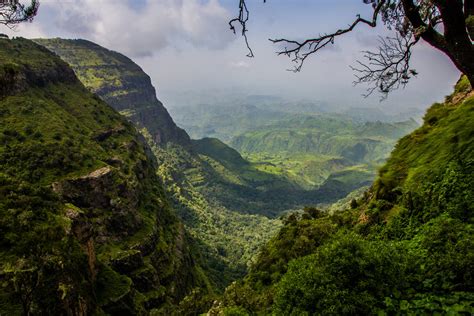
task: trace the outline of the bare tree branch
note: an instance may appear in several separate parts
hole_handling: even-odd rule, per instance
[[[335,38],[342,35],[350,32],[360,23],[368,25],[371,27],[376,27],[378,15],[381,9],[385,4],[385,0],[382,0],[376,4],[371,20],[369,20],[362,18],[358,14],[357,18],[348,28],[340,29],[333,33],[320,36],[315,38],[307,39],[303,41],[289,40],[284,38],[280,39],[268,39],[275,44],[284,44],[289,45],[281,51],[277,51],[277,55],[285,55],[291,58],[294,63],[297,63],[292,70],[294,72],[300,72],[306,59],[311,55],[317,52],[329,44],[334,44]]]
[[[364,19],[360,15],[346,28],[340,29],[333,33],[321,35],[303,40],[294,40],[285,38],[275,39],[269,39],[272,43],[281,45],[282,49],[277,51],[277,55],[284,55],[290,58],[296,65],[290,71],[299,72],[308,57],[316,53],[325,47],[335,42],[336,38],[352,31],[360,24],[365,24],[373,28],[377,26],[379,19],[390,30],[395,32],[395,37],[386,38],[380,41],[380,46],[376,52],[364,52],[364,57],[369,61],[365,63],[358,61],[356,67],[352,67],[356,74],[357,79],[355,83],[366,83],[370,86],[367,91],[366,97],[377,90],[382,94],[382,99],[386,98],[388,93],[407,84],[408,80],[416,75],[416,71],[409,68],[412,46],[422,39],[448,56],[457,68],[468,77],[469,82],[474,83],[474,48],[472,40],[474,32],[474,0],[362,0],[373,7],[372,19]],[[253,53],[249,45],[246,33],[249,14],[245,0],[240,0],[239,5],[240,10],[238,17],[230,21],[231,29],[235,32],[234,23],[239,23],[242,27],[242,33],[251,57]]]
[[[411,50],[413,46],[419,41],[409,33],[404,37],[397,33],[396,37],[380,38],[378,51],[374,52],[368,51],[363,51],[366,62],[357,61],[357,67],[350,67],[355,73],[357,79],[353,84],[367,83],[369,87],[363,97],[367,97],[377,90],[382,94],[381,100],[386,99],[388,93],[401,87],[405,87],[409,79],[417,75],[416,70],[410,68]]]
[[[239,5],[239,12],[238,17],[234,18],[233,19],[229,21],[229,25],[234,34],[236,34],[236,29],[234,24],[236,23],[240,25],[241,29],[241,34],[244,38],[247,48],[249,52],[246,57],[254,57],[254,54],[249,44],[247,34],[248,29],[247,28],[246,23],[248,22],[249,18],[249,11],[246,4],[245,0],[240,0]],[[264,4],[267,0],[263,0]]]

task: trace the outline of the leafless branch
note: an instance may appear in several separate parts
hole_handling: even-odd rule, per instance
[[[315,38],[312,38],[301,41],[291,40],[283,38],[279,39],[268,39],[275,44],[281,44],[288,45],[282,50],[277,52],[278,55],[285,55],[291,58],[295,64],[294,68],[290,71],[297,72],[301,71],[303,65],[306,59],[311,55],[317,52],[329,44],[334,44],[335,38],[342,35],[350,32],[360,23],[368,25],[371,27],[376,27],[378,14],[385,4],[386,0],[381,0],[375,5],[373,14],[371,20],[364,19],[359,14],[355,21],[345,29],[340,29],[333,33],[319,36]]]
[[[239,5],[239,12],[238,17],[234,18],[233,19],[229,21],[229,25],[234,34],[236,34],[236,28],[234,24],[239,24],[241,28],[241,34],[244,38],[247,48],[249,52],[246,57],[254,57],[254,54],[250,46],[248,41],[247,32],[248,30],[246,25],[249,19],[249,11],[246,4],[245,0],[240,0]],[[264,0],[265,4],[266,0]]]
[[[410,34],[403,36],[398,33],[395,37],[380,38],[378,51],[374,52],[364,51],[365,62],[357,61],[357,67],[350,67],[355,73],[356,79],[353,84],[365,83],[370,85],[365,95],[363,96],[367,97],[372,94],[376,90],[382,94],[381,100],[386,99],[388,93],[401,87],[405,87],[409,79],[417,75],[416,70],[410,68],[411,48],[417,43],[418,39]]]
[[[375,52],[365,52],[365,57],[370,62],[364,63],[357,61],[357,67],[352,67],[356,73],[357,79],[356,83],[367,83],[370,87],[365,95],[370,95],[376,90],[382,93],[382,100],[391,91],[406,85],[409,79],[416,75],[416,71],[409,68],[412,46],[422,39],[448,56],[458,69],[467,76],[470,82],[474,82],[474,47],[472,41],[474,37],[474,28],[471,23],[461,23],[465,20],[469,21],[474,13],[474,1],[418,0],[363,0],[364,3],[372,6],[373,12],[371,19],[365,19],[358,15],[354,21],[345,28],[340,29],[333,33],[320,35],[316,37],[302,40],[296,40],[284,38],[269,40],[275,44],[279,44],[281,48],[276,54],[288,56],[296,64],[291,71],[299,73],[308,57],[335,42],[336,38],[352,31],[360,24],[364,24],[374,28],[379,21],[395,33],[395,37],[387,38],[380,41],[381,47]],[[245,0],[239,0],[240,9],[238,17],[230,21],[231,29],[235,32],[234,23],[239,23],[242,27],[242,34],[249,50],[249,56],[253,56],[246,34],[249,15]]]

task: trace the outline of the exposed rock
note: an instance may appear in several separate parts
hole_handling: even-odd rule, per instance
[[[125,127],[121,126],[101,132],[98,135],[94,136],[94,139],[98,141],[103,141],[110,137],[110,136],[119,134],[125,131]]]
[[[123,274],[128,274],[133,271],[143,266],[144,264],[142,255],[140,251],[135,250],[131,250],[126,252],[121,252],[118,257],[111,260],[111,264],[114,269],[115,270]]]
[[[177,143],[186,147],[190,147],[190,139],[186,132],[175,124],[165,107],[156,97],[156,92],[151,83],[151,79],[140,67],[127,57],[119,53],[114,52],[86,40],[40,39],[37,42],[52,50],[70,65],[86,87],[90,89],[115,109],[121,112],[138,127],[147,129],[156,144],[163,145],[169,142]],[[78,55],[85,51],[92,55],[96,58],[94,63],[86,66]],[[98,79],[102,79],[101,83],[97,84]]]

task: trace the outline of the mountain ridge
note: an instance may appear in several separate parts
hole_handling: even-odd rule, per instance
[[[92,42],[80,39],[74,40],[58,39],[35,39],[36,42],[63,57],[68,56],[67,62],[71,65],[79,79],[93,92],[101,96],[105,102],[111,104],[114,108],[133,122],[139,127],[147,128],[153,139],[158,144],[165,144],[171,141],[187,147],[190,147],[190,139],[186,132],[177,126],[162,103],[156,97],[156,92],[151,83],[151,79],[139,66],[126,56],[105,48]],[[121,69],[122,73],[117,73],[117,68]],[[80,55],[87,54],[87,59]]]
[[[112,313],[138,314],[153,310],[169,310],[196,287],[206,288],[206,280],[200,272],[191,249],[192,240],[171,210],[163,188],[156,177],[157,162],[151,158],[142,137],[130,123],[82,85],[68,65],[47,49],[29,40],[19,38],[10,40],[0,40],[0,81],[9,83],[17,89],[2,90],[0,97],[1,110],[0,141],[0,211],[1,215],[0,226],[1,237],[0,248],[0,310],[9,314],[77,314]]]

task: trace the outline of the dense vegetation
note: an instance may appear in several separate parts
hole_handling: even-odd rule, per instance
[[[269,314],[283,315],[398,314],[452,314],[471,315],[474,311],[474,246],[473,237],[474,173],[474,97],[468,81],[464,78],[457,84],[455,93],[446,99],[445,103],[434,104],[425,115],[423,126],[400,140],[372,187],[344,210],[325,213],[310,207],[303,213],[290,215],[281,230],[264,248],[246,278],[228,287],[221,303],[214,306],[211,313],[222,313],[230,315]]]
[[[107,79],[97,93],[114,107],[123,106],[135,112],[127,117],[140,128],[157,161],[157,174],[179,216],[184,222],[201,257],[196,262],[204,267],[191,272],[191,279],[201,283],[201,290],[196,289],[181,302],[176,312],[181,314],[205,311],[214,297],[207,287],[222,288],[251,268],[245,278],[228,286],[223,296],[211,309],[210,314],[238,315],[257,314],[296,315],[331,314],[411,314],[458,313],[468,315],[474,313],[473,276],[474,248],[472,233],[474,131],[472,126],[474,101],[469,83],[464,79],[457,84],[455,93],[443,103],[433,105],[425,116],[423,126],[400,140],[368,192],[358,191],[325,212],[312,207],[285,216],[283,227],[254,258],[258,248],[281,224],[262,215],[277,216],[282,211],[322,202],[329,203],[368,182],[371,173],[382,161],[396,139],[415,127],[415,122],[363,122],[331,114],[278,114],[257,129],[242,131],[232,141],[237,148],[246,152],[247,161],[236,151],[217,139],[209,138],[192,141],[186,136],[163,141],[152,132],[156,127],[148,115],[145,121],[142,114],[164,112],[152,108],[163,106],[157,100],[147,106],[144,112],[129,99],[126,103],[107,94]],[[79,45],[84,59],[89,49],[101,57],[94,69],[98,77],[105,68],[111,68],[119,82],[122,64],[109,64],[108,51],[84,41],[53,40],[49,48],[59,45],[59,54],[70,61],[77,57],[67,45]],[[87,87],[88,81],[82,73],[79,59],[71,65]],[[116,291],[131,288],[130,281],[124,278],[117,282]],[[115,253],[112,247],[104,247],[106,256],[96,256],[107,263],[107,255]],[[134,83],[129,77],[129,82],[120,86],[122,96]],[[133,259],[136,252],[128,251],[124,257]],[[186,233],[178,230],[172,235],[184,237]],[[158,295],[154,292],[144,296],[150,300]],[[112,276],[105,274],[102,280],[107,283]],[[167,300],[170,306],[175,302],[171,294]],[[206,288],[204,274],[211,279]],[[154,94],[148,85],[140,87]],[[161,312],[172,312],[161,305]],[[164,292],[174,286],[163,285]],[[150,279],[145,273],[139,280]],[[175,126],[170,117],[167,125]],[[326,173],[310,171],[324,169]]]
[[[314,190],[321,186],[335,188],[343,192],[369,184],[373,181],[377,169],[386,158],[398,139],[415,129],[418,125],[412,118],[398,123],[395,119],[407,117],[386,114],[380,111],[353,108],[337,113],[329,112],[330,108],[321,105],[309,103],[288,103],[277,98],[252,96],[244,100],[236,100],[220,105],[205,104],[194,106],[182,106],[171,110],[178,123],[186,129],[193,136],[217,137],[237,150],[259,170],[276,176],[304,190]]]
[[[85,86],[96,93],[118,111],[123,114],[139,128],[151,147],[158,162],[157,174],[165,188],[178,215],[184,222],[188,231],[197,241],[198,251],[201,255],[205,271],[216,288],[222,289],[231,281],[244,274],[248,263],[260,245],[269,239],[272,234],[279,228],[280,222],[258,214],[264,206],[270,213],[272,201],[267,198],[267,202],[260,202],[256,185],[287,185],[273,176],[258,171],[247,162],[234,150],[216,140],[203,140],[191,142],[187,134],[176,126],[164,107],[156,98],[155,91],[148,77],[139,67],[126,57],[84,40],[43,39],[36,41],[54,51],[69,63]],[[163,134],[168,136],[165,141],[158,136]]]
[[[211,138],[190,141],[186,133],[182,134],[160,102],[156,100],[155,91],[148,78],[138,66],[124,56],[83,40],[36,40],[55,52],[72,66],[82,83],[123,114],[139,128],[150,144],[159,163],[158,174],[172,200],[174,207],[190,233],[198,240],[207,273],[218,288],[222,288],[236,278],[243,275],[257,250],[280,226],[280,222],[266,217],[276,217],[287,210],[300,208],[308,204],[331,203],[363,185],[369,184],[373,176],[374,165],[370,168],[358,160],[373,161],[375,157],[354,158],[355,163],[343,156],[342,151],[350,156],[352,138],[356,138],[376,149],[376,154],[382,156],[389,151],[396,138],[412,129],[415,124],[412,120],[404,124],[380,123],[363,124],[334,115],[321,118],[313,115],[300,117],[280,111],[261,110],[251,106],[233,109],[232,114],[237,117],[251,118],[243,128],[240,124],[228,124],[240,131],[250,128],[250,124],[261,126],[262,122],[284,122],[283,126],[291,130],[303,120],[310,131],[327,135],[337,127],[344,128],[344,141],[338,153],[316,155],[312,152],[297,152],[299,156],[283,157],[279,162],[265,158],[265,152],[247,156],[256,162],[251,163],[241,157],[239,153],[217,139]],[[215,120],[216,124],[227,124],[228,117]],[[167,134],[166,142],[156,135]],[[279,148],[283,154],[289,149]]]
[[[69,66],[43,47],[24,39],[1,39],[0,44],[0,203],[0,314],[16,315],[43,314],[47,315],[108,313],[113,314],[137,314],[152,310],[163,312],[174,306],[196,286],[207,292],[205,278],[191,253],[192,240],[172,212],[162,187],[156,176],[156,163],[135,128],[104,102],[87,90],[78,80]]]

